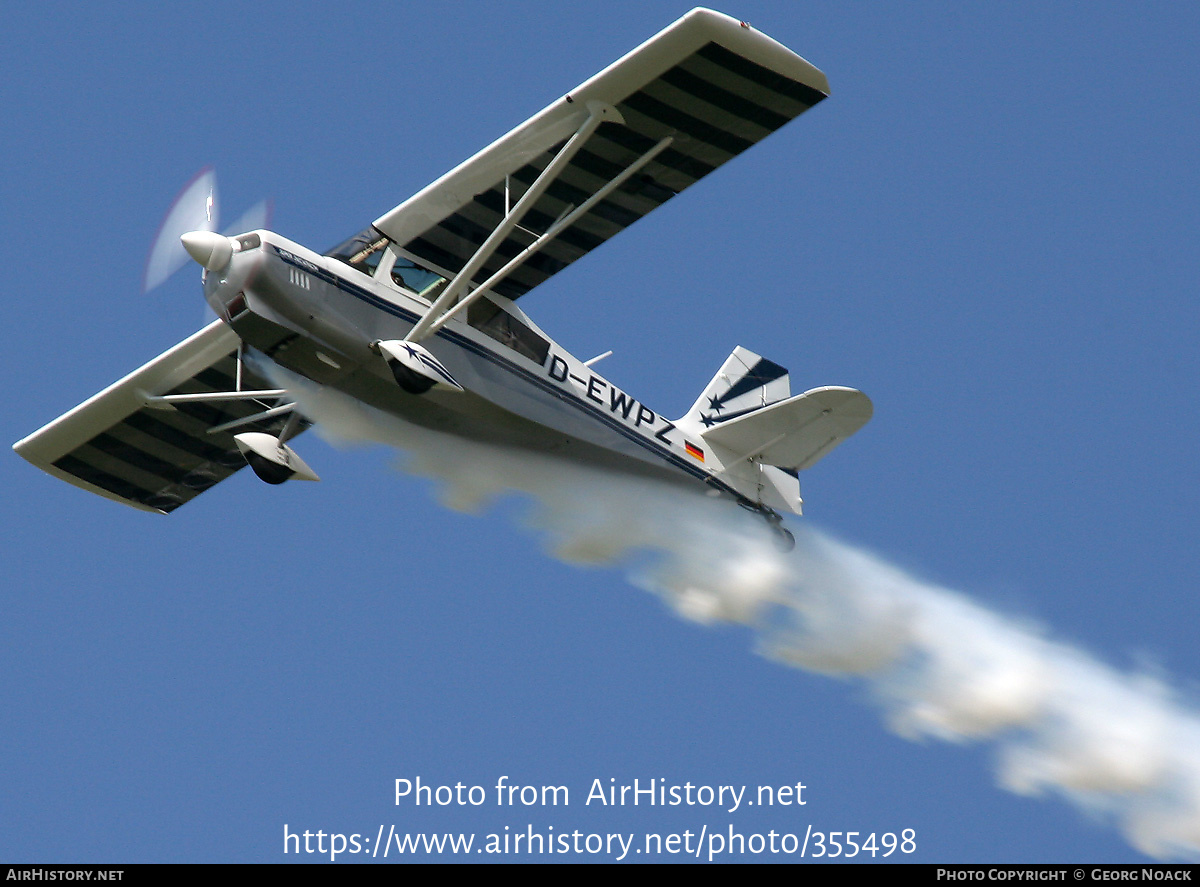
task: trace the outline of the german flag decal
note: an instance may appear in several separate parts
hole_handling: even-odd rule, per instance
[[[686,451],[692,457],[703,463],[705,460],[704,451],[700,448],[685,440],[684,442]]]

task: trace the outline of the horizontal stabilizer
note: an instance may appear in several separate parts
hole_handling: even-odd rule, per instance
[[[835,447],[864,426],[874,413],[872,403],[866,395],[855,389],[831,386],[814,389],[718,424],[702,432],[705,440],[733,451],[739,459],[758,458],[764,463],[792,470],[808,469]]]

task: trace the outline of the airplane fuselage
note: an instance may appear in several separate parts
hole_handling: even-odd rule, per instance
[[[685,436],[672,422],[617,387],[534,327],[525,314],[514,311],[527,328],[521,348],[512,346],[456,317],[423,344],[460,382],[464,391],[446,390],[439,385],[419,396],[400,389],[373,342],[403,339],[429,307],[427,300],[368,276],[332,257],[319,255],[272,232],[261,231],[238,239],[250,246],[235,253],[227,268],[205,276],[205,298],[246,344],[281,367],[422,426],[496,445],[515,447],[636,474],[705,485],[750,507],[759,507],[725,483],[688,448]]]

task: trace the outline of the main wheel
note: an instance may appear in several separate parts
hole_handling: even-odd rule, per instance
[[[389,364],[397,384],[405,391],[411,394],[420,395],[429,391],[435,385],[432,380],[413,372],[398,361],[392,360]]]
[[[256,475],[263,481],[269,484],[276,485],[282,484],[292,477],[295,472],[289,467],[272,462],[253,451],[245,453],[246,460]]]

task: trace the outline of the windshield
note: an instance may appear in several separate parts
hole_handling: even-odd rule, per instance
[[[372,227],[350,238],[326,253],[326,255],[337,259],[369,276],[373,275],[384,253],[388,240]]]

